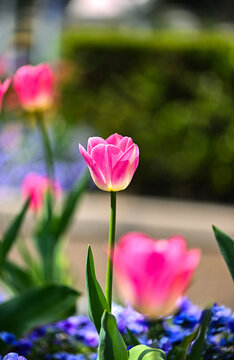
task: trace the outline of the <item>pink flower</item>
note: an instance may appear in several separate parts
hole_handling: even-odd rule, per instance
[[[172,237],[167,240],[155,240],[142,233],[136,233],[132,232],[125,235],[121,238],[119,244],[115,246],[114,259],[113,259],[116,276],[117,284],[120,294],[125,301],[128,300],[136,310],[150,317],[160,317],[169,315],[176,309],[190,282],[200,259],[200,249],[195,249],[187,250],[185,240],[179,236]]]
[[[1,81],[0,84],[0,109],[1,111],[2,104],[2,100],[4,95],[8,89],[10,84],[10,80],[11,81],[9,78],[7,79],[1,84]]]
[[[105,140],[99,137],[92,137],[88,139],[87,152],[80,144],[79,147],[80,151],[89,169],[94,182],[101,189],[105,191],[117,191],[124,190],[129,184],[135,172],[139,162],[139,150],[137,145],[133,143],[132,139],[129,137],[124,137],[118,134],[113,134]]]
[[[18,95],[21,105],[25,110],[30,112],[39,111],[44,111],[51,107],[53,99],[53,89],[54,77],[50,67],[48,64],[40,64],[35,66],[30,65],[26,65],[19,68],[16,73],[14,77],[14,87]]]
[[[42,176],[36,173],[32,172],[27,174],[27,175],[24,179],[22,185],[22,194],[24,199],[31,197],[30,204],[31,209],[35,212],[37,212],[42,208],[44,199],[44,196],[47,191],[51,191],[56,197],[60,195],[61,191],[61,188],[59,183],[58,182],[54,182],[54,183],[48,178],[46,176]]]

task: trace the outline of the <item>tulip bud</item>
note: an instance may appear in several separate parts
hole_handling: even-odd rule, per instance
[[[152,318],[170,315],[179,306],[180,301],[188,287],[200,259],[200,249],[195,249],[187,250],[185,240],[179,236],[172,237],[167,240],[155,240],[142,233],[128,233],[121,238],[118,245],[115,246],[114,259],[113,259],[118,289],[122,298],[129,301],[136,310]]]
[[[18,95],[21,105],[25,111],[31,112],[44,111],[50,108],[52,104],[53,98],[53,89],[54,77],[50,67],[48,64],[40,64],[35,66],[30,65],[26,65],[19,68],[16,73],[14,77],[14,87]]]
[[[61,188],[59,183],[57,182],[53,182],[48,178],[46,176],[42,176],[36,173],[32,172],[31,171],[24,179],[22,185],[22,194],[24,199],[30,197],[30,207],[34,212],[38,212],[42,207],[43,206],[44,196],[47,191],[51,191],[51,192],[55,197],[59,196],[61,192]]]
[[[90,171],[93,181],[101,190],[108,191],[117,191],[124,190],[129,184],[135,172],[139,162],[139,150],[137,145],[133,143],[132,139],[129,137],[124,137],[118,134],[113,134],[105,140],[99,137],[92,137],[88,139],[87,152],[80,144],[79,147],[80,151]]]

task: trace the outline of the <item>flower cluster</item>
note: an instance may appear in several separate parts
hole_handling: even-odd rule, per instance
[[[87,316],[74,316],[62,321],[36,329],[23,339],[17,340],[12,334],[0,333],[0,340],[6,344],[15,352],[31,359],[44,358],[50,360],[79,360],[88,359],[93,360],[97,358],[98,335],[93,324]],[[113,313],[117,320],[118,328],[128,345],[131,346],[131,340],[126,329],[128,328],[141,344],[159,348],[166,352],[168,360],[172,359],[178,347],[185,337],[191,334],[196,329],[199,324],[202,311],[185,297],[178,311],[175,315],[169,317],[165,317],[160,320],[149,320],[141,314],[135,311],[131,306],[123,307],[119,305],[113,304]],[[212,318],[207,332],[203,360],[226,359],[232,359],[234,339],[234,314],[227,307],[214,304],[212,308]],[[13,358],[8,358],[4,360],[16,360]]]

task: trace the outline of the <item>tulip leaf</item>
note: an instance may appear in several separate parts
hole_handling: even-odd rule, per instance
[[[55,229],[54,229],[56,237],[60,237],[66,230],[72,219],[72,216],[74,216],[74,211],[78,202],[86,189],[89,179],[89,174],[86,170],[82,177],[78,181],[74,187],[70,192],[68,195],[63,208],[60,216],[56,221]]]
[[[105,310],[102,317],[101,322],[101,326],[99,338],[98,360],[127,360],[129,355],[127,349],[127,347],[121,335],[118,330],[116,320],[114,316]]]
[[[151,348],[145,345],[138,345],[130,349],[129,353],[129,357],[128,360],[165,360],[166,358],[164,351],[163,351],[159,349]]]
[[[234,240],[218,228],[214,226],[213,227],[214,234],[221,252],[224,259],[228,267],[233,280],[234,282]]]
[[[129,339],[129,341],[132,346],[140,345],[139,341],[138,340],[131,330],[127,327],[126,328]]]
[[[91,320],[95,326],[99,334],[101,326],[101,321],[103,314],[105,310],[110,311],[107,301],[99,283],[97,282],[95,271],[92,251],[89,245],[88,249],[86,261],[86,287],[88,299],[88,312]]]
[[[202,352],[204,347],[205,337],[207,330],[209,324],[211,320],[212,313],[210,309],[206,309],[202,312],[201,321],[200,319],[199,333],[191,349],[191,350],[186,359],[189,360],[198,360],[202,359]]]
[[[5,302],[0,304],[0,331],[5,331],[14,333],[17,336],[21,336],[24,332],[28,331],[34,327],[43,325],[50,322],[54,322],[65,318],[75,313],[77,296],[80,294],[73,289],[65,286],[56,285],[52,285],[41,288],[36,287],[25,292]]]
[[[27,211],[30,201],[30,199],[27,199],[22,208],[20,212],[14,219],[4,234],[1,242],[0,253],[0,264],[2,264],[5,260],[10,250],[16,239],[21,226]]]
[[[189,335],[184,337],[183,341],[178,345],[173,347],[173,348],[169,353],[167,359],[170,360],[175,360],[179,359],[181,360],[185,360],[189,349],[193,340],[198,336],[200,328],[199,329],[199,325],[196,330]]]
[[[22,292],[26,290],[34,285],[34,281],[33,280],[30,272],[22,268],[18,265],[17,264],[10,261],[5,261],[2,266],[1,271],[1,278],[4,282],[14,293],[18,293]]]

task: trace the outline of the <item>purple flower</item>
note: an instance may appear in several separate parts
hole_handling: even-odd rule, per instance
[[[56,325],[58,329],[68,334],[69,335],[75,335],[79,329],[91,325],[91,322],[87,317],[83,316],[73,316],[61,321],[59,321]]]
[[[126,307],[122,307],[121,305],[113,304],[113,314],[115,315],[117,322],[119,331],[126,334],[126,330],[127,326],[135,335],[138,335],[146,331],[147,331],[147,327],[145,317],[141,314],[136,311],[129,305]]]

